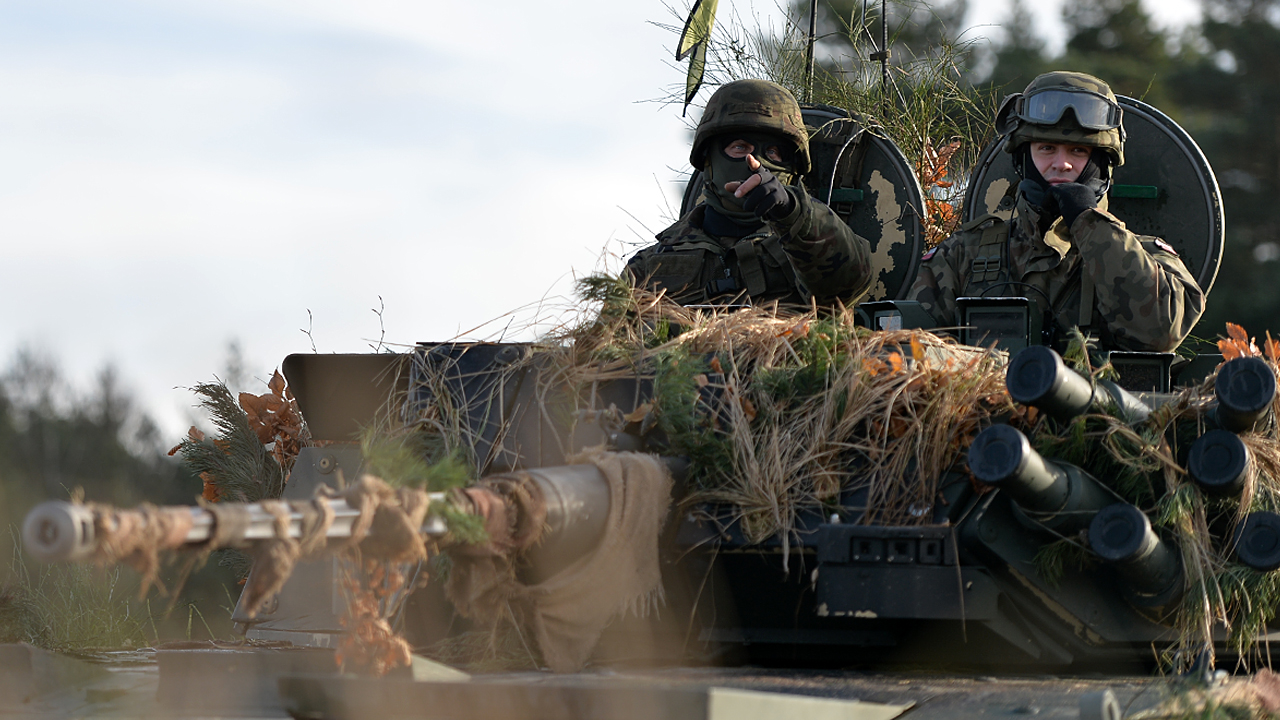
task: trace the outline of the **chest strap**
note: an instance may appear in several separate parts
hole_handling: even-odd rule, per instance
[[[740,272],[747,294],[755,298],[762,297],[766,292],[768,288],[767,276],[759,254],[760,249],[755,241],[767,237],[767,234],[753,234],[743,238],[734,245],[733,249],[737,259]]]
[[[1079,309],[1078,326],[1082,328],[1087,328],[1092,325],[1095,295],[1095,288],[1093,280],[1088,273],[1082,271],[1081,278],[1081,291]],[[1081,263],[1083,266],[1083,259]]]

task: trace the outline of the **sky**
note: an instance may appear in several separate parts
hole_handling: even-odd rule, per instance
[[[599,268],[614,269],[674,218],[687,162],[689,119],[662,102],[685,78],[670,56],[674,34],[653,24],[679,22],[663,0],[617,2],[378,0],[2,0],[0,9],[0,266],[0,369],[23,348],[55,359],[71,382],[86,388],[100,369],[112,365],[127,388],[175,442],[193,416],[191,386],[225,372],[229,342],[238,343],[250,374],[264,381],[290,352],[368,352],[381,343],[397,348],[455,337],[529,339],[533,321],[569,306],[574,279]],[[971,36],[998,37],[1008,0],[971,0]],[[1160,24],[1173,27],[1197,19],[1192,0],[1149,6]],[[783,14],[769,1],[721,0],[721,7],[777,23]],[[1050,40],[1061,26],[1058,2],[1035,3],[1038,27]]]

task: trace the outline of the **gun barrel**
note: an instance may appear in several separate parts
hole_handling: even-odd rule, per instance
[[[1200,488],[1207,493],[1220,496],[1231,494],[1239,494],[1251,473],[1250,454],[1238,434],[1221,429],[1214,429],[1208,431],[1193,443],[1188,454],[1187,467],[1188,473]]]
[[[1183,576],[1178,549],[1158,538],[1145,514],[1139,508],[1127,503],[1116,503],[1100,510],[1090,524],[1088,534],[1089,543],[1094,552],[1113,565],[1127,586],[1129,600],[1136,605],[1149,608],[1162,607],[1180,596]]]
[[[1219,370],[1215,383],[1216,407],[1214,411],[1218,422],[1222,427],[1233,432],[1245,432],[1251,430],[1271,405],[1276,392],[1276,380],[1274,374],[1265,361],[1257,357],[1239,357],[1225,363]]]
[[[139,527],[167,515],[189,515],[190,521],[177,524],[186,530],[180,536],[164,538],[160,543],[165,550],[204,543],[211,539],[216,531],[217,518],[214,513],[201,507],[183,506],[161,507],[149,513],[138,510],[99,508],[63,501],[48,501],[38,505],[29,512],[24,521],[22,535],[25,548],[33,557],[46,562],[68,561],[79,562],[90,560],[97,547],[96,528],[104,521],[117,526]],[[242,504],[248,523],[227,539],[235,542],[253,542],[276,537],[276,516],[267,511],[260,502]],[[327,503],[335,517],[326,534],[330,538],[350,537],[353,524],[360,512],[340,497],[315,501]],[[302,538],[305,519],[303,513],[290,509],[288,531],[291,538]],[[424,535],[441,536],[448,530],[441,518],[429,516],[421,530]],[[432,493],[429,497],[433,502],[444,501],[444,493]]]
[[[1009,495],[1020,508],[1042,524],[1060,531],[1069,532],[1086,527],[1096,511],[1114,502],[1116,498],[1085,472],[1070,465],[1047,460],[1034,450],[1024,434],[1009,425],[992,425],[981,432],[970,445],[968,459],[970,469],[978,480],[996,486]]]
[[[1033,406],[1061,421],[1069,420],[1100,405],[1112,403],[1127,422],[1136,423],[1145,420],[1151,412],[1149,406],[1111,381],[1099,380],[1095,382],[1066,366],[1061,357],[1050,347],[1035,345],[1023,349],[1011,361],[1006,374],[1006,387],[1012,399],[1023,404]]]

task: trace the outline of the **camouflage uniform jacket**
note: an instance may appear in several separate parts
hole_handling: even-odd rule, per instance
[[[702,229],[705,207],[700,205],[657,236],[658,243],[640,251],[628,261],[627,270],[638,284],[665,290],[675,301],[686,305],[750,301],[756,304],[772,301],[809,306],[812,300],[821,305],[833,305],[838,301],[850,307],[871,287],[872,269],[869,244],[823,203],[809,197],[800,187],[788,187],[796,201],[794,210],[781,220],[763,222],[757,232],[742,238],[713,236]]]
[[[1098,337],[1104,349],[1166,352],[1175,349],[1189,333],[1204,310],[1204,293],[1171,246],[1159,238],[1135,235],[1101,203],[1097,210],[1085,210],[1068,229],[1061,217],[1042,236],[1037,229],[1037,214],[1020,198],[1005,250],[1001,276],[993,282],[974,284],[974,277],[982,274],[973,267],[987,224],[974,221],[926,254],[909,298],[919,301],[941,327],[956,327],[956,297],[983,295],[992,296],[1023,296],[1035,299],[1042,311],[1050,311],[1058,329],[1058,345],[1064,341],[1062,329],[1078,326]],[[1092,293],[1092,308],[1082,320],[1081,297]]]

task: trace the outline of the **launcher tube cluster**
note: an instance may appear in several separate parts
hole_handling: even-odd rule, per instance
[[[1130,603],[1141,608],[1166,608],[1181,595],[1185,581],[1178,546],[1155,532],[1143,510],[1119,499],[1095,479],[1076,467],[1039,456],[1019,430],[998,424],[983,431],[970,446],[969,465],[976,478],[999,488],[1029,517],[1057,532],[1086,529],[1090,549],[1113,568]],[[1253,467],[1248,447],[1239,434],[1254,430],[1268,416],[1276,395],[1276,378],[1270,367],[1257,356],[1231,359],[1220,368],[1215,382],[1215,402],[1202,417],[1209,429],[1197,436],[1186,456],[1186,472],[1204,493],[1218,497],[1239,496],[1250,479]],[[1005,381],[1011,398],[1064,422],[1088,412],[1111,412],[1133,425],[1146,419],[1153,408],[1109,381],[1092,379],[1067,367],[1059,355],[1048,347],[1032,346],[1012,358]],[[1236,560],[1263,573],[1280,568],[1280,514],[1255,511],[1242,522],[1234,538]]]

